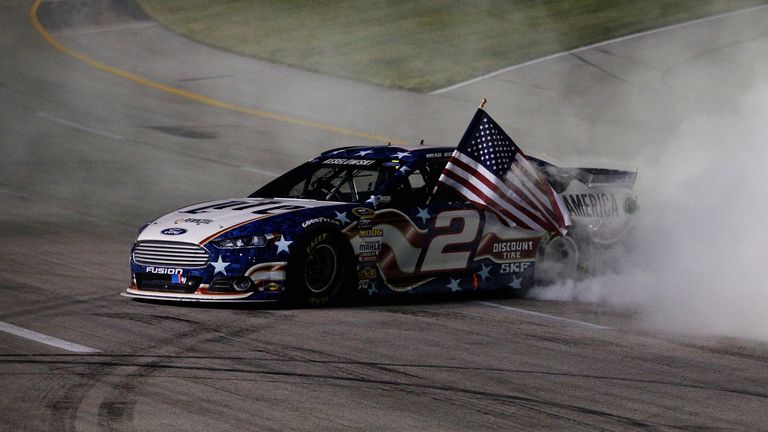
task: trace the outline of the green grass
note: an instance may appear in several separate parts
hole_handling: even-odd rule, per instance
[[[768,0],[492,0],[356,0],[137,0],[147,12],[166,27],[197,41],[254,57],[323,73],[421,92],[431,91],[512,65],[550,54],[641,31],[760,4],[767,4]]]

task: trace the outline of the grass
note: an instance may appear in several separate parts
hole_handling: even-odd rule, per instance
[[[768,4],[768,0],[479,0],[472,1],[446,0],[138,0],[146,12],[171,30],[203,43],[262,59],[318,72],[420,92],[428,92],[515,64],[554,53],[637,32],[756,5]]]

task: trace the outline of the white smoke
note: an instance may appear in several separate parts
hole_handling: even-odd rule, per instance
[[[768,340],[768,184],[766,178],[768,163],[768,85],[761,85],[746,98],[735,113],[716,116],[704,115],[686,122],[664,149],[648,156],[640,166],[637,188],[641,202],[638,225],[634,233],[632,251],[610,257],[619,260],[619,269],[578,281],[568,280],[533,290],[531,295],[537,298],[609,303],[639,309],[643,324],[674,332],[737,336]]]

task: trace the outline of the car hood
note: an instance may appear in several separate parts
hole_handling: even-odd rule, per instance
[[[198,204],[183,208],[163,216],[152,222],[139,234],[138,241],[153,240],[159,240],[190,243],[194,243],[202,245],[228,231],[238,227],[255,221],[269,218],[277,215],[305,209],[339,205],[346,203],[297,199],[238,198],[213,201]]]

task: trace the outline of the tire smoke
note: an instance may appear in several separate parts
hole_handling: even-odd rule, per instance
[[[768,156],[768,85],[762,84],[747,96],[736,111],[725,115],[702,115],[684,122],[668,144],[646,156],[640,164],[637,188],[642,203],[629,250],[605,256],[605,268],[584,280],[567,280],[533,290],[531,294],[534,298],[608,303],[638,309],[642,325],[665,331],[698,334],[735,336],[768,340],[768,268],[764,249],[768,243],[768,194],[764,179],[765,168]]]

